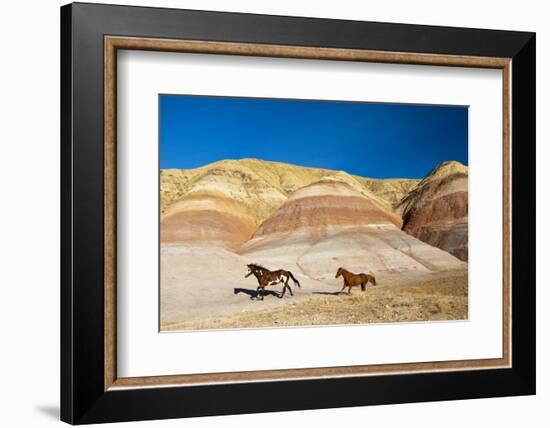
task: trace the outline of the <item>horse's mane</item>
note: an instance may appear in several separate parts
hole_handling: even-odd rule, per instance
[[[248,265],[256,269],[258,269],[264,271],[268,271],[268,269],[263,266],[259,264],[252,263]]]

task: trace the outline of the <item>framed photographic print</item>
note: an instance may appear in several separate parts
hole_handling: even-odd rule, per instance
[[[62,420],[75,424],[535,394],[535,35],[531,33],[75,3],[61,8],[62,245],[61,356]]]

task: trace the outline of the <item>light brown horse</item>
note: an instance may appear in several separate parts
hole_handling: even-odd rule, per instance
[[[361,285],[361,290],[365,292],[366,286],[370,281],[373,285],[377,285],[375,277],[373,275],[362,273],[356,274],[352,273],[341,267],[337,271],[335,278],[342,276],[344,280],[344,285],[340,292],[341,294],[347,286],[348,290],[348,294],[351,294],[351,288],[358,285]]]
[[[298,287],[301,287],[299,282],[290,271],[283,270],[279,269],[280,270],[271,271],[264,267],[256,264],[247,264],[248,271],[244,278],[246,278],[253,274],[257,278],[259,286],[257,288],[257,297],[261,296],[262,301],[264,298],[264,290],[266,286],[275,285],[280,283],[284,283],[282,293],[279,298],[283,298],[287,288],[293,297],[293,293],[288,283],[290,277]]]

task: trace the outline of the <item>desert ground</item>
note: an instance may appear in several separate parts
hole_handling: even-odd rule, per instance
[[[244,267],[234,274],[231,281],[214,279],[206,277],[180,281],[175,276],[162,282],[161,299],[162,331],[209,329],[276,327],[349,324],[446,320],[463,320],[468,318],[468,297],[467,272],[466,268],[440,272],[397,274],[380,274],[376,276],[377,286],[369,284],[364,292],[358,287],[353,288],[351,294],[340,293],[343,283],[341,278],[321,282],[310,279],[302,275],[295,275],[301,284],[301,288],[291,285],[295,296],[288,293],[281,299],[282,286],[268,287],[263,301],[257,298],[257,282],[254,277],[244,278],[246,271]],[[182,249],[171,248],[176,251]]]
[[[468,292],[466,272],[458,270],[435,274],[422,275],[406,280],[402,277],[385,276],[383,283],[375,287],[370,285],[364,293],[356,289],[349,296],[347,292],[331,291],[318,291],[310,290],[306,293],[300,290],[293,297],[285,296],[283,302],[275,302],[280,291],[271,291],[264,301],[258,301],[257,305],[246,304],[246,299],[241,297],[238,302],[235,296],[230,306],[226,307],[227,311],[214,310],[214,314],[207,315],[210,310],[206,309],[199,317],[181,317],[180,321],[164,323],[161,327],[164,331],[179,330],[250,328],[351,324],[459,320],[468,319]],[[240,292],[253,301],[257,301],[253,288]]]
[[[455,162],[441,164],[422,180],[376,180],[352,176],[341,171],[320,170],[251,159],[236,161],[222,161],[194,170],[161,170],[160,327],[161,331],[295,326],[468,319],[467,210],[467,167]],[[290,281],[294,296],[287,294],[281,299],[282,284],[267,287],[264,300],[259,300],[256,291],[258,283],[254,276],[245,278],[248,263],[258,263],[271,270],[280,269],[291,271],[300,283],[300,288]],[[378,285],[369,285],[364,292],[355,286],[350,294],[340,292],[344,279],[334,277],[338,267],[375,275]]]

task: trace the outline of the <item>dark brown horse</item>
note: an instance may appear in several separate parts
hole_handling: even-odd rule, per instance
[[[257,278],[259,286],[257,288],[258,297],[259,295],[263,301],[264,297],[265,286],[275,285],[280,283],[284,283],[281,298],[283,298],[287,288],[292,296],[294,296],[292,290],[288,283],[290,277],[298,287],[301,287],[299,282],[290,271],[283,270],[279,269],[280,270],[271,271],[257,264],[248,264],[248,273],[244,276],[246,278],[253,274]]]
[[[347,286],[348,290],[348,294],[351,294],[351,288],[358,285],[361,285],[361,290],[365,291],[366,286],[370,281],[373,285],[377,285],[375,277],[373,275],[362,273],[356,274],[352,273],[341,267],[337,271],[335,278],[342,276],[344,280],[344,285],[340,292],[340,293],[344,291]]]

